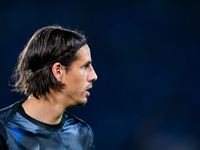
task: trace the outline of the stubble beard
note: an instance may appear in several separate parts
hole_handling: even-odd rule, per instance
[[[70,93],[66,94],[69,96],[67,96],[70,100],[71,98],[72,103],[75,103],[71,105],[73,106],[70,107],[83,106],[87,103],[88,100],[87,97],[85,93],[85,91],[83,92],[78,92]]]

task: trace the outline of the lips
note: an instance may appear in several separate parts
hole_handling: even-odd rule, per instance
[[[90,92],[86,91],[86,97],[89,97],[90,96]]]
[[[88,91],[86,91],[92,88],[92,86],[91,86],[84,92],[86,92],[86,95],[87,97],[90,96],[90,92]]]

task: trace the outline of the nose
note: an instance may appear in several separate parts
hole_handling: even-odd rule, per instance
[[[88,81],[91,82],[95,81],[96,79],[97,81],[97,77],[98,78],[96,73],[91,64],[91,69],[90,73],[88,77]]]

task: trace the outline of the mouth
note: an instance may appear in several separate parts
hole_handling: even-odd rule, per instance
[[[85,91],[86,93],[86,97],[89,97],[90,96],[90,92],[88,90],[92,88],[92,86],[91,86]]]
[[[86,95],[86,97],[89,97],[90,96],[90,92],[89,91],[85,91]]]

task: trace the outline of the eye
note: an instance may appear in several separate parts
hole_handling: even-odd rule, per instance
[[[89,63],[84,66],[86,68],[88,68],[90,65],[90,63]]]
[[[91,65],[91,61],[89,61],[85,63],[82,67],[86,69],[90,67]]]

